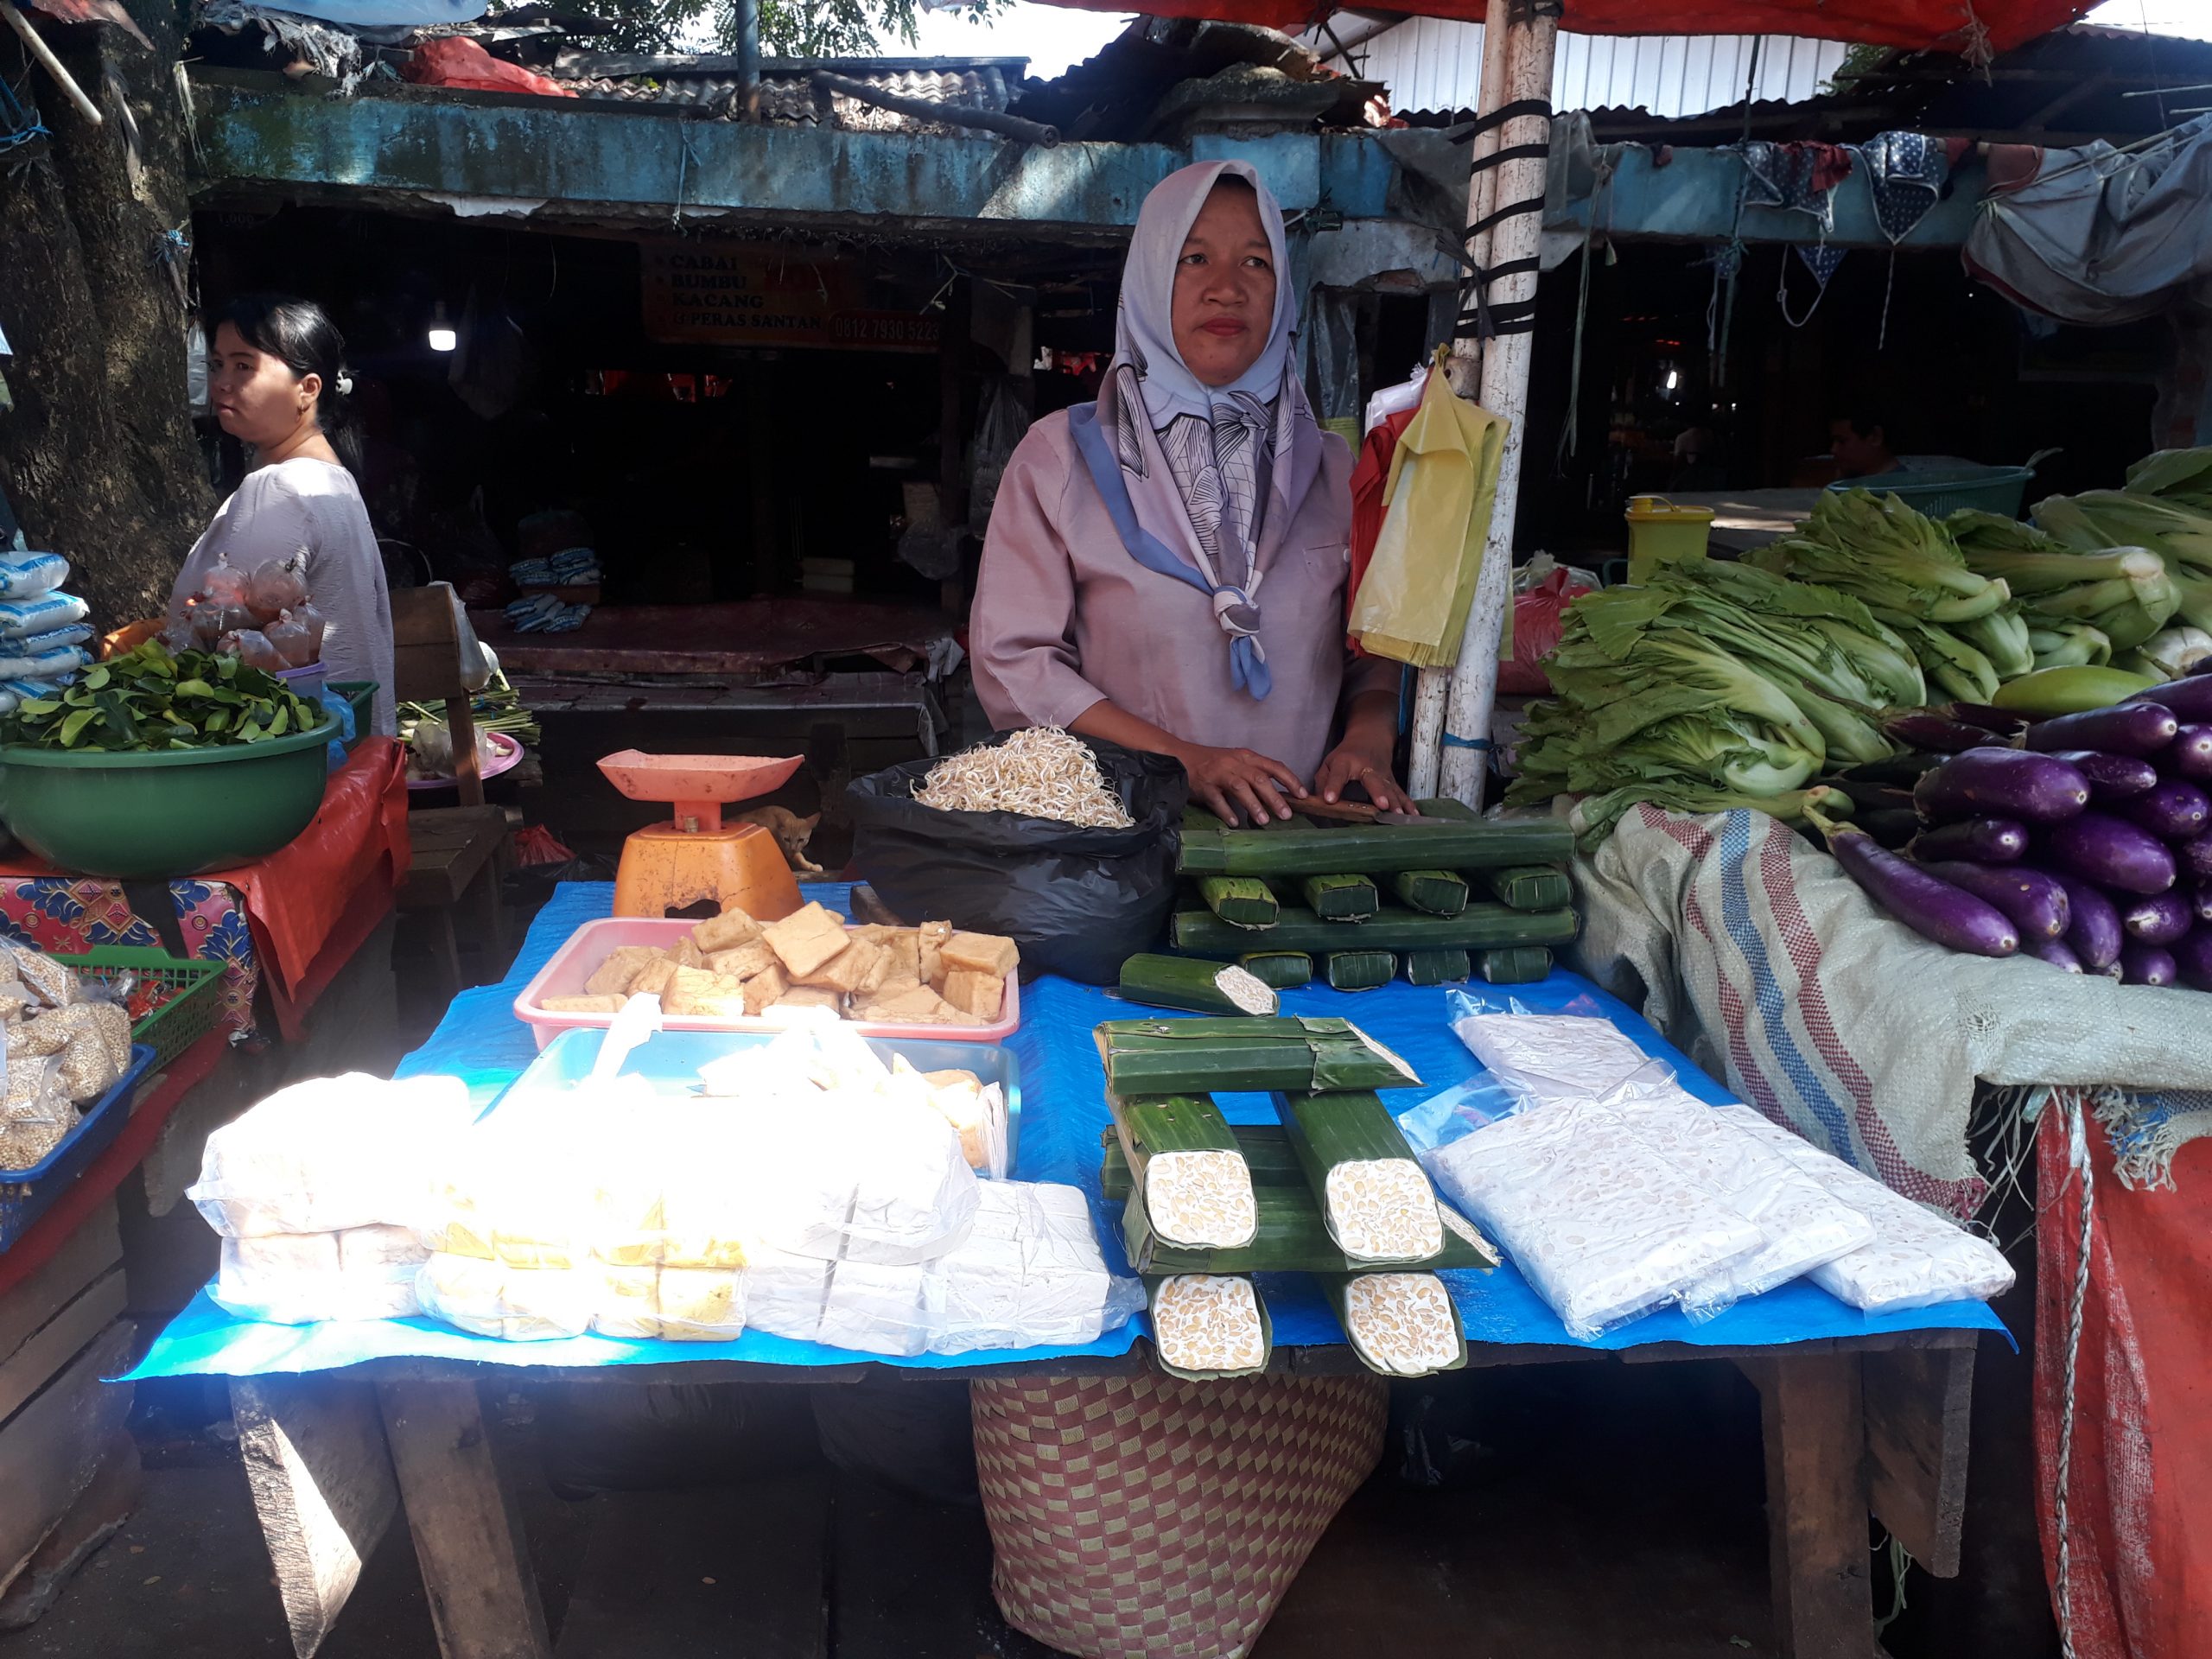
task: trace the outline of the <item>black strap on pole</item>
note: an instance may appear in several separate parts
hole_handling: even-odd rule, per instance
[[[1548,120],[1554,111],[1548,98],[1539,97],[1508,103],[1485,114],[1478,116],[1465,126],[1452,129],[1449,135],[1451,143],[1459,143],[1471,142],[1474,137],[1513,119],[1525,118],[1538,118]]]

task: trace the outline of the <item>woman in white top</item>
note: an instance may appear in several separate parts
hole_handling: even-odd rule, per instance
[[[374,681],[378,686],[372,729],[387,736],[396,732],[393,632],[385,574],[359,488],[332,441],[343,439],[343,399],[350,385],[342,365],[343,338],[327,315],[311,301],[255,295],[233,302],[215,319],[209,378],[209,398],[221,428],[249,446],[253,468],[222,506],[188,558],[173,589],[169,615],[177,620],[220,555],[242,571],[306,550],[306,582],[314,605],[327,620],[321,656],[330,682]]]

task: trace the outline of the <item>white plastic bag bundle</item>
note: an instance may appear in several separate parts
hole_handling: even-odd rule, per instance
[[[929,1352],[950,1355],[981,1350],[1087,1344],[1123,1324],[1146,1303],[1141,1281],[1110,1271],[1096,1240],[1088,1200],[1078,1189],[1063,1185],[991,1182],[983,1184],[973,1230],[966,1243],[931,1265]]]
[[[751,1236],[778,1250],[829,1260],[898,1266],[918,1265],[956,1248],[969,1234],[978,1201],[978,1181],[948,1120],[930,1107],[876,1097],[824,1095],[804,1110],[742,1105],[732,1109],[741,1131],[753,1218]]]
[[[219,1305],[239,1318],[289,1325],[414,1317],[420,1310],[414,1290],[417,1274],[427,1255],[408,1229],[380,1225],[333,1233],[260,1235],[223,1239],[219,1272],[211,1294]]]
[[[20,601],[38,597],[57,588],[68,578],[71,568],[67,558],[51,552],[27,551],[0,554],[0,598]]]
[[[1696,1287],[1726,1282],[1722,1275],[1766,1247],[1761,1230],[1698,1188],[1613,1110],[1593,1101],[1562,1099],[1527,1106],[1451,1138],[1432,1140],[1420,1159],[1445,1193],[1494,1239],[1574,1336],[1586,1341],[1666,1305],[1681,1301],[1694,1314],[1711,1311],[1686,1298]]]
[[[599,1183],[585,1149],[622,1147],[626,1130],[616,1116],[566,1103],[534,1099],[524,1105],[511,1101],[451,1139],[436,1165],[441,1177],[416,1227],[423,1247],[439,1254],[494,1262],[521,1269],[569,1270],[589,1265],[601,1220]]]
[[[1871,1313],[1902,1312],[1960,1300],[1986,1300],[2010,1289],[2017,1276],[1998,1247],[1840,1161],[1745,1105],[1735,1104],[1719,1110],[1821,1185],[1834,1198],[1866,1217],[1875,1231],[1874,1241],[1812,1270],[1812,1281],[1849,1306]]]
[[[1454,992],[1451,999],[1453,1032],[1511,1095],[1528,1103],[1562,1100],[1615,1100],[1673,1086],[1673,1069],[1649,1056],[1608,1020],[1602,1017],[1488,1011],[1465,992]]]
[[[726,1341],[741,1335],[746,1327],[748,1287],[743,1272],[722,1268],[601,1266],[599,1274],[600,1292],[592,1325],[602,1334],[622,1338],[696,1341]]]
[[[601,1293],[599,1274],[590,1270],[520,1268],[479,1257],[433,1251],[417,1274],[415,1290],[423,1313],[467,1332],[509,1341],[545,1340],[580,1335],[590,1327]]]
[[[1726,1285],[1697,1287],[1685,1300],[1688,1305],[1710,1305],[1763,1294],[1873,1241],[1872,1224],[1723,1112],[1672,1086],[1611,1103],[1637,1133],[1684,1174],[1761,1230],[1766,1242],[1763,1249],[1726,1271]]]
[[[327,1233],[372,1226],[413,1224],[423,1216],[442,1151],[467,1127],[472,1113],[466,1088],[457,1078],[431,1076],[392,1082],[358,1073],[304,1082],[278,1091],[207,1138],[200,1180],[187,1193],[214,1230],[226,1236]]]

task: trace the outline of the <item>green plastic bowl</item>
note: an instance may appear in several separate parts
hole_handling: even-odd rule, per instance
[[[327,747],[336,722],[327,720],[312,730],[246,745],[137,753],[75,752],[17,745],[0,746],[0,817],[27,849],[65,871],[123,880],[164,879],[237,866],[272,853],[298,836],[312,821],[322,799],[327,772]]]

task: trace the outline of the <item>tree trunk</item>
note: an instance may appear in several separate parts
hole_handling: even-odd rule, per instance
[[[168,232],[191,232],[185,163],[188,139],[175,68],[181,45],[177,10],[154,0],[130,0],[130,10],[155,46],[152,51],[111,24],[63,27],[30,13],[76,80],[103,110],[104,124],[92,126],[41,67],[30,67],[12,33],[0,35],[0,73],[35,96],[53,138],[22,146],[0,173],[0,320],[16,354],[6,368],[16,410],[0,416],[0,481],[30,546],[66,554],[75,567],[69,588],[87,599],[102,629],[162,611],[176,570],[215,506],[190,423],[186,376],[183,270],[160,257]]]

